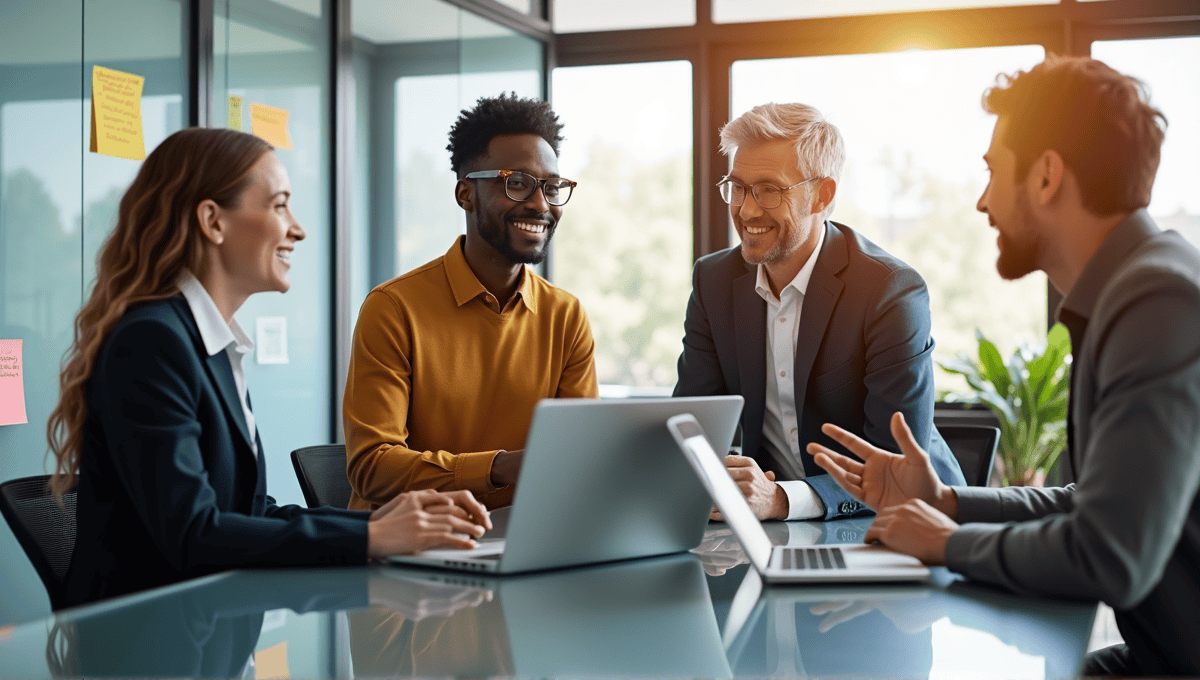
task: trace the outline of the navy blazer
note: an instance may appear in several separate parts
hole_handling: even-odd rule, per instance
[[[77,537],[65,587],[68,603],[76,605],[238,567],[364,563],[367,558],[367,513],[329,508],[310,510],[294,505],[280,507],[267,495],[263,446],[254,455],[228,357],[224,351],[208,357],[197,325],[184,297],[176,297],[132,306],[112,330],[98,354],[87,387],[87,414],[82,441],[77,501]]]
[[[826,505],[825,520],[870,511],[838,486],[804,449],[813,440],[848,455],[853,455],[819,430],[822,424],[830,421],[886,450],[898,451],[889,427],[892,413],[901,411],[919,444],[928,451],[937,474],[948,485],[966,485],[960,466],[932,423],[935,398],[928,294],[924,281],[916,271],[848,227],[827,220],[825,238],[804,297],[793,371],[801,453],[806,479]],[[742,416],[742,453],[754,459],[765,471],[773,466],[761,445],[766,395],[766,302],[755,292],[757,266],[747,264],[737,246],[699,259],[693,269],[693,291],[688,304],[675,396],[739,394],[746,400]]]

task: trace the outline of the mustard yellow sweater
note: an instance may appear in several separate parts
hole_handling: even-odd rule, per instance
[[[353,488],[350,509],[375,509],[401,492],[418,489],[469,490],[491,508],[511,504],[511,488],[497,489],[490,482],[491,461],[499,451],[523,449],[536,402],[543,398],[598,397],[598,388],[593,359],[594,345],[587,317],[577,299],[526,269],[516,294],[503,311],[472,272],[463,254],[461,236],[444,256],[375,288],[364,301],[354,334],[343,408],[349,478]]]

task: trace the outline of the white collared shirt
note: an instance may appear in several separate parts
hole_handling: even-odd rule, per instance
[[[805,294],[824,240],[825,230],[822,223],[818,230],[818,241],[813,252],[792,281],[776,297],[771,290],[765,265],[757,265],[756,293],[767,302],[766,367],[766,397],[763,430],[763,445],[768,455],[792,481],[778,481],[779,486],[784,489],[789,501],[788,519],[806,519],[825,516],[825,505],[810,485],[803,481],[806,476],[800,450],[794,371],[799,327]]]
[[[222,351],[227,352],[250,438],[252,452],[258,456],[255,419],[248,402],[248,392],[242,358],[253,349],[254,345],[235,320],[226,323],[210,294],[193,274],[185,269],[178,286],[190,309],[199,329],[208,356],[214,356]]]

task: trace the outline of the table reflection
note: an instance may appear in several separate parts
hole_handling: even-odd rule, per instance
[[[520,577],[480,577],[396,568],[379,573],[400,600],[430,602],[459,608],[419,619],[399,607],[378,606],[348,615],[354,672],[357,676],[591,675],[659,675],[725,678],[730,676],[704,574],[697,559],[688,554]],[[372,592],[384,588],[373,581]],[[474,606],[458,607],[469,600]]]
[[[237,574],[242,578],[214,577],[197,586],[184,587],[170,597],[147,595],[117,608],[102,607],[54,617],[46,641],[46,664],[51,677],[136,677],[140,676],[213,677],[255,677],[255,655],[266,612],[287,609],[300,613],[367,606],[368,570],[292,573],[289,578],[264,579],[269,573]]]
[[[724,636],[734,675],[830,675],[876,677],[1008,677],[1051,678],[1075,676],[1081,664],[1094,614],[1094,605],[1061,601],[1029,599],[959,580],[944,569],[937,569],[933,585],[902,585],[841,587],[819,586],[764,586],[755,571],[748,571],[736,595]],[[750,612],[739,612],[740,605],[754,601]]]

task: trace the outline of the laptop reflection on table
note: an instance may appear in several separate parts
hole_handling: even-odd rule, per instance
[[[361,612],[370,617],[351,617],[351,636],[359,638],[354,651],[355,675],[391,675],[401,673],[428,676],[515,675],[534,677],[578,676],[582,677],[637,676],[731,678],[703,569],[692,555],[682,554],[521,576],[500,577],[414,569],[386,569],[377,576],[388,579],[397,599],[421,603],[410,608],[428,610],[430,603],[443,603],[445,614],[421,621],[428,629],[414,636],[415,626],[385,629],[377,621],[392,612]],[[369,649],[363,637],[371,636],[393,649]]]

